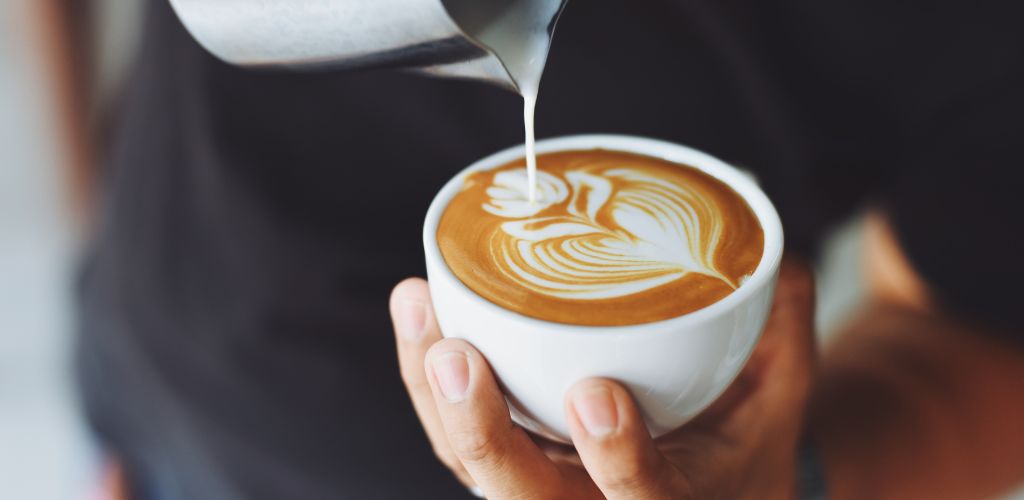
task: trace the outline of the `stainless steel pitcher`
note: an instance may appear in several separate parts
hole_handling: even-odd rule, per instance
[[[399,67],[415,68],[433,75],[484,80],[514,91],[519,91],[519,84],[494,49],[482,43],[476,31],[486,24],[488,15],[519,4],[532,4],[529,8],[541,7],[545,14],[551,11],[550,19],[542,19],[549,40],[566,0],[171,0],[174,9],[191,34],[209,51],[226,62],[244,66],[281,66],[346,68]]]

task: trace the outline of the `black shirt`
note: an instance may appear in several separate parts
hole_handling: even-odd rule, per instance
[[[186,33],[164,0],[151,1],[140,52],[115,111],[103,177],[103,211],[82,279],[80,365],[88,414],[105,442],[125,459],[134,477],[172,498],[452,498],[464,492],[433,458],[399,380],[386,306],[389,289],[403,277],[424,274],[420,230],[428,202],[446,180],[470,162],[523,139],[520,97],[477,82],[435,80],[397,71],[333,72],[254,71],[227,66],[203,51]],[[631,0],[570,2],[560,24],[541,90],[537,119],[539,137],[592,132],[636,134],[688,144],[755,172],[783,215],[788,248],[810,254],[829,226],[867,203],[884,208],[913,264],[948,311],[1019,330],[1015,294],[1007,286],[1022,281],[1020,150],[1024,104],[1024,36],[1014,2],[964,2]]]

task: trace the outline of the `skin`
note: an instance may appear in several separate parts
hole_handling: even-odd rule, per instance
[[[946,314],[903,254],[892,231],[881,214],[872,214],[865,225],[865,264],[870,292],[866,303],[822,354],[809,414],[809,431],[817,442],[830,483],[830,499],[958,499],[991,498],[1024,484],[1024,348],[985,326],[966,322]]]
[[[982,326],[962,323],[944,314],[902,253],[883,217],[874,213],[865,224],[865,265],[869,287],[867,303],[820,354],[813,346],[813,283],[806,265],[789,258],[782,265],[778,291],[764,335],[747,367],[723,397],[693,422],[654,443],[645,432],[629,393],[612,380],[584,380],[565,396],[574,448],[563,448],[531,436],[514,424],[484,358],[464,340],[442,339],[432,314],[426,282],[418,279],[405,280],[395,288],[391,303],[402,375],[425,430],[439,458],[469,487],[478,487],[487,498],[592,498],[631,499],[688,498],[794,498],[796,494],[796,448],[802,434],[811,436],[822,460],[831,499],[988,499],[1024,482],[1024,353],[1020,346],[1000,341]]]
[[[624,499],[695,498],[791,498],[795,491],[796,443],[802,427],[801,414],[808,398],[813,361],[813,282],[805,265],[789,259],[782,266],[778,290],[764,335],[747,367],[725,395],[695,421],[655,443],[651,439],[628,391],[614,381],[601,379],[584,380],[566,394],[566,408],[575,449],[543,441],[526,433],[511,421],[506,403],[483,356],[464,340],[442,339],[432,312],[426,281],[409,279],[397,286],[391,301],[401,370],[412,400],[437,455],[467,486],[478,486],[486,498],[620,498]]]
[[[813,352],[809,317],[813,315],[806,269],[798,263],[786,263],[786,278],[763,340],[750,364],[727,394],[691,424],[654,444],[642,433],[629,395],[611,380],[584,381],[566,396],[576,448],[561,448],[532,438],[510,423],[485,361],[470,345],[457,341],[440,341],[423,280],[406,281],[396,288],[392,301],[402,371],[413,402],[440,459],[467,485],[480,485],[490,498],[598,497],[625,498],[788,498],[794,495],[794,452],[801,429],[814,438],[828,478],[830,499],[987,498],[1024,483],[1024,351],[1019,345],[996,340],[985,327],[951,318],[912,269],[881,216],[875,215],[867,223],[864,255],[870,288],[866,304],[820,354]],[[31,3],[38,23],[38,44],[45,59],[62,129],[60,143],[67,157],[70,204],[86,226],[91,204],[92,148],[88,127],[90,54],[84,42],[89,0],[42,0]],[[440,396],[432,361],[450,354],[466,357],[467,395],[453,403]],[[603,414],[616,416],[611,432],[591,437],[575,408],[577,394],[582,402],[610,401]],[[114,499],[125,497],[121,470],[113,465],[103,481]],[[602,414],[596,402],[587,408]]]

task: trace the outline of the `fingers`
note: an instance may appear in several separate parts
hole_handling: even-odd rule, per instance
[[[794,257],[787,256],[783,261],[780,267],[778,283],[772,307],[772,312],[769,318],[769,327],[779,323],[787,325],[797,324],[803,327],[800,334],[804,335],[813,330],[813,320],[815,301],[815,290],[813,273],[810,267],[804,262]]]
[[[805,405],[811,382],[815,356],[814,323],[814,282],[810,268],[800,260],[787,256],[783,260],[771,309],[762,337],[743,370],[723,395],[696,419],[691,425],[715,425],[722,432],[731,435],[748,435],[760,429],[770,429],[780,439],[799,431],[801,423],[800,412]]]
[[[419,418],[438,458],[444,463],[468,486],[473,486],[472,481],[451,449],[437,410],[424,368],[424,359],[429,348],[442,338],[439,328],[434,318],[428,286],[425,280],[417,278],[410,278],[397,285],[391,294],[390,307],[395,333],[401,375]]]
[[[533,442],[524,431],[512,422],[506,402],[484,358],[468,342],[447,338],[434,345],[427,354],[427,368],[428,378],[451,449],[488,498],[531,497],[548,496],[561,490],[560,473],[555,466]]]
[[[803,262],[791,257],[786,257],[782,264],[771,312],[764,331],[761,348],[772,358],[772,379],[765,382],[777,387],[784,388],[795,395],[801,392],[792,390],[809,384],[809,375],[813,364],[815,347],[814,328],[815,292],[812,270]]]
[[[569,390],[566,397],[566,413],[573,441],[586,469],[603,494],[610,499],[688,498],[686,481],[680,472],[662,456],[653,443],[646,426],[629,393],[620,385],[605,379],[591,379],[579,383]]]

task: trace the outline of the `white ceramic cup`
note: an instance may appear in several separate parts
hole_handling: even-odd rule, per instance
[[[564,394],[575,382],[592,377],[606,377],[626,385],[638,403],[653,437],[675,430],[711,404],[737,376],[758,341],[770,309],[783,249],[782,227],[774,206],[749,176],[713,157],[686,147],[662,141],[619,135],[578,135],[538,141],[537,154],[571,150],[603,149],[642,154],[692,166],[728,184],[749,204],[764,230],[764,253],[752,276],[730,295],[702,309],[674,318],[650,323],[610,327],[579,326],[539,320],[503,308],[476,294],[459,280],[446,265],[435,238],[439,222],[450,200],[460,191],[467,173],[495,168],[522,157],[523,146],[513,147],[479,160],[448,182],[434,199],[425,218],[424,237],[427,271],[435,313],[444,336],[468,340],[487,358],[506,395],[515,421],[532,432],[567,443],[570,438],[564,410]]]

